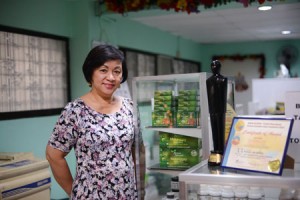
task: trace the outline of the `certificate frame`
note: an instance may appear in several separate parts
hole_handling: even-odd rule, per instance
[[[221,167],[247,171],[263,173],[275,175],[281,175],[289,143],[294,120],[290,118],[281,117],[283,118],[261,117],[242,117],[238,116],[233,118],[229,134],[221,164]]]

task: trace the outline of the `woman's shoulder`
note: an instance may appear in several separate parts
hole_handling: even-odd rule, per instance
[[[68,102],[65,107],[75,107],[82,106],[83,100],[81,98],[77,98],[73,100]]]
[[[119,97],[122,99],[123,103],[129,105],[133,106],[133,102],[130,98],[124,97]]]
[[[82,100],[81,98],[77,98],[67,103],[64,108],[65,111],[70,111],[74,112],[75,111],[76,113],[76,110],[80,110],[83,106],[84,105]]]

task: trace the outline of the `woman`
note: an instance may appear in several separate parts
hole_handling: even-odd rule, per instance
[[[135,175],[134,161],[133,157],[135,140],[134,129],[133,104],[131,100],[113,94],[127,78],[127,70],[124,59],[123,53],[114,47],[109,45],[99,45],[92,49],[87,56],[83,66],[83,72],[86,80],[91,88],[89,92],[67,104],[60,116],[54,128],[46,149],[46,157],[50,164],[54,176],[58,183],[71,198],[75,200],[84,199],[88,200],[99,199],[117,199],[124,200],[137,199],[137,183]],[[73,147],[76,155],[76,175],[74,179],[71,175],[65,156],[69,153]],[[142,154],[144,152],[141,137],[139,136],[140,145]],[[140,161],[141,165],[144,163]]]

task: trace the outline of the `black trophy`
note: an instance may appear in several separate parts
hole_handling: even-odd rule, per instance
[[[211,68],[213,75],[206,80],[207,92],[210,117],[211,127],[212,131],[213,145],[214,149],[212,150],[208,161],[208,165],[213,166],[220,166],[222,158],[224,149],[225,133],[225,118],[226,114],[227,94],[227,85],[228,81],[226,77],[225,77],[220,74],[221,64],[217,59],[211,63]]]

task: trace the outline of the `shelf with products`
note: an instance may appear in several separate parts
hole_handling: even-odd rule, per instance
[[[201,188],[201,184],[203,187],[212,186],[219,186],[221,191],[223,187],[242,188],[240,187],[246,188],[249,192],[251,188],[260,188],[266,196],[265,195],[266,199],[279,199],[280,192],[289,189],[294,194],[300,187],[300,171],[296,171],[292,169],[284,169],[281,176],[270,175],[262,173],[257,173],[239,170],[231,169],[227,169],[220,167],[212,167],[207,165],[207,160],[205,160],[200,163],[189,169],[179,174],[180,186],[180,199],[184,200],[188,199],[188,196],[191,192],[191,188],[195,190],[194,193],[197,193]]]
[[[163,195],[171,189],[169,188],[163,189],[169,184],[172,177],[176,176],[188,168],[180,167],[179,168],[161,165],[161,157],[160,133],[168,133],[180,136],[186,136],[194,138],[199,141],[201,148],[202,158],[206,159],[209,155],[209,143],[202,142],[203,140],[208,141],[208,108],[206,86],[207,73],[192,73],[190,74],[184,74],[166,75],[154,76],[134,77],[132,83],[132,95],[136,113],[135,116],[139,116],[140,129],[135,131],[141,132],[143,138],[146,151],[146,185],[150,185],[150,182],[154,182],[159,194]],[[162,98],[160,103],[162,107],[158,108],[161,113],[156,114],[157,107],[154,108],[155,101],[160,98],[155,98],[156,91],[166,91],[166,93],[171,92],[171,100],[174,100],[173,97],[181,98],[179,94],[180,91],[193,91],[197,94],[194,96],[190,95],[192,98],[197,99],[197,111],[200,113],[196,113],[192,110],[194,105],[185,104],[186,99],[182,100],[181,108],[174,110],[174,101],[169,102],[169,97]],[[188,114],[182,113],[185,116],[177,119],[183,120],[179,123],[173,118],[178,116],[177,111],[181,109],[185,109],[191,107]],[[166,125],[153,123],[153,119],[161,120],[168,115],[168,117]],[[192,117],[194,124],[187,121]],[[199,153],[198,154],[199,159],[200,149],[198,149]],[[168,109],[169,104],[172,108]],[[175,104],[178,106],[178,100]],[[163,109],[167,106],[167,110]]]
[[[206,86],[207,73],[192,73],[188,74],[183,74],[167,75],[153,76],[135,77],[132,82],[133,100],[138,111],[140,116],[143,138],[146,139],[146,143],[149,142],[149,132],[167,132],[175,134],[190,136],[191,137],[202,138],[202,140],[208,141],[208,108]],[[197,91],[198,98],[197,96],[199,111],[199,116],[192,116],[198,120],[198,124],[194,124],[194,126],[188,127],[180,126],[182,127],[177,127],[174,121],[170,127],[153,126],[153,113],[155,113],[153,109],[155,91],[172,91],[172,96],[178,96],[179,91],[184,90],[193,90]],[[203,143],[202,146],[203,154],[204,158],[207,158],[209,154],[209,147],[207,143]],[[178,113],[172,113],[174,117],[178,116]],[[160,113],[163,118],[164,112]],[[163,102],[167,102],[164,99]]]
[[[171,75],[149,76],[137,77],[133,78],[132,85],[132,95],[137,115],[140,119],[140,126],[144,141],[146,144],[151,145],[155,142],[155,133],[160,132],[166,132],[193,137],[201,139],[202,159],[207,159],[210,153],[209,133],[209,118],[207,94],[206,81],[211,74],[203,72],[201,73],[177,74]],[[158,116],[155,114],[156,106],[155,92],[160,91],[168,93],[171,91],[173,97],[177,97],[177,108],[174,113],[173,103],[171,99],[168,105],[169,97],[161,100],[159,103],[164,106],[166,106],[168,110],[163,107],[158,109],[162,109]],[[234,108],[234,82],[229,80],[228,95],[228,104],[231,104]],[[188,103],[187,98],[191,97],[194,98],[195,96],[185,93],[185,91],[196,91],[196,104],[197,109]],[[162,124],[155,124],[154,121],[164,120],[165,115],[168,115],[172,113],[173,120],[169,118],[167,122],[173,122],[163,128]],[[187,121],[191,118],[196,121],[196,124],[188,125]],[[181,110],[187,109],[190,110],[186,112],[182,112],[184,117],[178,115]],[[197,115],[192,115],[193,107],[198,111]],[[179,102],[182,97],[183,101]],[[181,91],[183,95],[180,97]],[[171,108],[167,107],[171,104]],[[190,102],[195,103],[195,101],[191,101]]]

